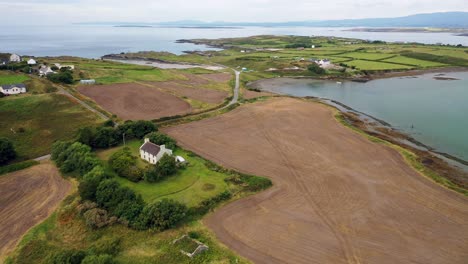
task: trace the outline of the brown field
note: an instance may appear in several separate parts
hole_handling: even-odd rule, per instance
[[[148,120],[157,119],[162,117],[178,115],[189,113],[193,110],[190,104],[179,98],[173,95],[159,91],[158,89],[152,89],[140,84],[128,83],[126,84],[96,85],[90,86],[82,86],[78,87],[79,92],[92,99],[103,108],[107,111],[117,115],[120,118],[124,120]]]
[[[338,123],[334,118],[334,110],[323,105],[290,98],[279,98],[244,106],[223,115],[166,129],[169,134],[177,139],[180,145],[222,165],[248,173],[270,177],[275,185],[267,191],[231,203],[219,209],[204,221],[214,231],[220,240],[243,256],[257,263],[455,263],[468,263],[468,198],[439,186],[418,173],[407,165],[401,155],[394,149],[371,141]]]
[[[212,74],[183,74],[187,80],[179,80],[160,82],[151,82],[145,83],[152,87],[157,88],[164,92],[168,92],[179,97],[185,97],[207,103],[214,104],[221,104],[230,94],[224,90],[229,90],[227,83],[231,78],[231,75],[226,73],[214,73]],[[218,89],[209,88],[214,86]]]
[[[260,92],[252,91],[247,89],[243,89],[242,94],[243,92],[243,98],[246,99],[251,99],[266,96],[271,96],[276,95],[268,92]]]
[[[0,178],[0,264],[6,255],[12,251],[20,239],[30,228],[39,223],[49,216],[56,208],[69,192],[71,188],[71,183],[62,178],[55,166],[48,164],[41,164],[30,168],[1,176]]]

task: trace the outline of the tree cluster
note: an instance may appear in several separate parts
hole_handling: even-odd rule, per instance
[[[175,160],[174,157],[164,154],[162,158],[158,161],[156,165],[146,171],[144,176],[146,181],[151,182],[157,182],[162,180],[170,176],[174,175],[177,171],[177,165]]]
[[[143,138],[147,134],[158,130],[157,129],[156,125],[150,121],[138,120],[140,121],[126,121],[125,123],[115,127],[114,126],[112,121],[108,121],[102,125],[98,127],[85,127],[80,129],[77,134],[77,141],[90,146],[94,148],[107,148],[118,145],[125,137],[126,140],[135,139],[133,138],[139,139]]]
[[[0,165],[3,165],[16,158],[16,152],[14,148],[13,144],[9,139],[5,138],[0,138]]]
[[[309,65],[308,68],[309,71],[319,75],[324,74],[326,72],[325,69],[321,68],[318,64],[314,63],[313,63]]]
[[[147,138],[151,141],[149,142],[151,142],[158,145],[164,145],[167,147],[165,148],[174,149],[176,146],[176,141],[172,138],[160,132],[151,132],[144,137]]]
[[[72,84],[73,84],[74,80],[72,71],[66,68],[64,68],[59,71],[59,72],[52,74],[47,75],[47,79],[55,83]]]
[[[117,151],[111,155],[108,162],[111,168],[120,176],[128,179],[131,181],[136,182],[140,181],[143,177],[143,171],[137,167],[137,157],[133,156],[132,155],[129,148],[127,147]]]

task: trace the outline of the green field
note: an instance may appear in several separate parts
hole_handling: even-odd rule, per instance
[[[347,65],[351,66],[355,66],[357,69],[362,70],[402,70],[416,68],[414,67],[404,65],[388,63],[374,61],[360,60],[352,60],[354,61],[346,62]]]
[[[23,83],[31,78],[23,74],[17,74],[9,72],[4,71],[0,71],[0,85],[6,85]]]
[[[436,62],[429,61],[416,59],[410,58],[403,56],[399,56],[388,59],[387,59],[381,61],[387,62],[405,64],[412,65],[422,67],[424,68],[429,67],[439,67],[446,66],[446,64],[444,64]]]
[[[355,59],[374,60],[380,60],[394,56],[395,55],[390,54],[378,53],[358,52],[352,52],[348,53],[341,54],[338,56],[345,57],[350,57]]]
[[[71,139],[78,128],[98,122],[97,116],[73,102],[63,95],[53,94],[45,94],[43,95],[35,95],[16,97],[0,98],[0,137],[6,137],[13,141],[15,147],[18,153],[17,161],[34,158],[50,153],[51,146],[54,141]]]
[[[210,198],[228,189],[228,185],[224,180],[228,175],[216,172],[209,169],[205,166],[204,160],[198,157],[194,156],[179,148],[174,151],[174,155],[179,155],[185,158],[188,162],[188,167],[177,172],[177,174],[157,183],[150,183],[143,181],[136,183],[121,177],[117,177],[118,182],[134,190],[137,194],[141,194],[144,200],[148,203],[165,198],[173,199],[181,202],[189,206],[194,206],[198,204],[203,200]],[[142,144],[141,141],[133,140],[126,145],[131,149],[133,155],[139,157],[139,148]],[[110,155],[123,147],[119,147],[97,153],[99,157],[104,160],[108,159]],[[151,165],[138,158],[138,166],[143,168]]]

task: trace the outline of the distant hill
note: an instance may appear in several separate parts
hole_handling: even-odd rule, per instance
[[[302,21],[280,22],[226,22],[222,21],[212,22],[207,22],[191,20],[167,22],[148,23],[128,22],[110,22],[84,23],[85,24],[118,25],[148,25],[161,26],[184,27],[225,27],[260,26],[272,27],[283,26],[287,26],[291,27],[298,26],[321,27],[423,27],[446,28],[468,28],[468,12],[438,12],[440,13],[417,14],[403,17],[389,18],[348,19],[338,20],[316,20]]]

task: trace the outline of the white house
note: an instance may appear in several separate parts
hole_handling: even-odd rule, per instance
[[[28,60],[27,63],[29,65],[35,65],[38,63],[33,59],[32,58]]]
[[[15,54],[11,54],[10,58],[10,62],[21,62],[21,57],[19,55]]]
[[[69,68],[70,70],[74,70],[75,68],[75,66],[73,65],[62,65],[59,63],[54,63],[55,66],[60,69],[63,68]]]
[[[172,156],[172,150],[168,149],[166,149],[165,145],[163,145],[159,146],[151,142],[150,142],[148,138],[145,138],[144,143],[140,148],[140,155],[141,159],[145,160],[152,164],[156,164],[163,156],[165,154]]]
[[[331,61],[327,59],[321,59],[319,60],[315,60],[315,63],[319,65],[320,67],[325,68],[329,67],[331,65]]]
[[[6,85],[0,86],[0,92],[7,95],[11,95],[23,93],[26,93],[26,86],[23,84],[15,84],[11,85]]]
[[[42,76],[46,76],[50,74],[54,73],[54,72],[50,67],[43,65],[39,68],[39,76],[44,77]]]

